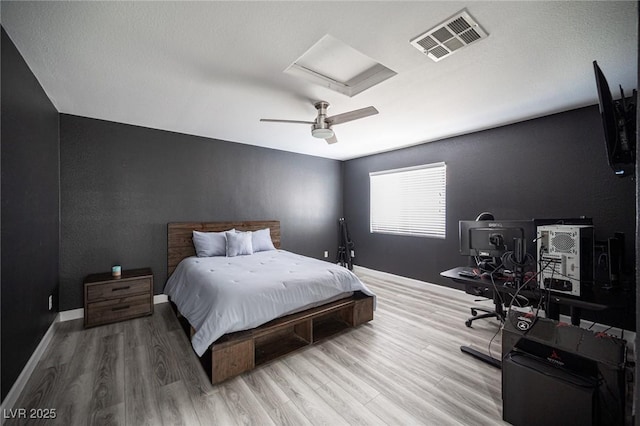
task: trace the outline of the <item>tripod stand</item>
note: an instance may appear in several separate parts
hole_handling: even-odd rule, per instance
[[[336,261],[342,266],[346,266],[349,270],[353,270],[353,266],[351,252],[354,247],[354,244],[351,240],[345,218],[339,218],[339,237],[340,241],[337,253],[337,257]]]

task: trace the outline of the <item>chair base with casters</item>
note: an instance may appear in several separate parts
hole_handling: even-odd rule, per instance
[[[505,311],[503,307],[502,302],[496,293],[493,300],[495,308],[492,310],[487,308],[477,307],[472,307],[470,308],[472,316],[464,322],[467,327],[472,327],[472,322],[476,320],[495,317],[496,318],[503,322],[505,321],[506,315]],[[484,313],[479,314],[478,311],[482,312]]]

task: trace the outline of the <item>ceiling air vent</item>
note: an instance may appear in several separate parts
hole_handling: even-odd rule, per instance
[[[436,62],[437,62],[449,56],[464,47],[488,36],[488,35],[470,15],[464,10],[410,41],[412,45]]]

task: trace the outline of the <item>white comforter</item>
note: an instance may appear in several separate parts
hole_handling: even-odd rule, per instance
[[[177,306],[180,312],[197,331],[192,339],[192,345],[198,356],[202,356],[209,345],[225,334],[253,328],[279,317],[332,298],[346,292],[360,291],[368,295],[375,296],[351,271],[338,265],[280,250],[255,253],[247,256],[227,257],[190,257],[181,261],[167,283],[164,291]]]

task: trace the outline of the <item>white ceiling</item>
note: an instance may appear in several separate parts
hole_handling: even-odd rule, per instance
[[[637,86],[638,10],[637,1],[611,2],[437,2],[363,1],[284,2],[15,2],[1,1],[1,22],[59,112],[337,159],[348,159],[493,127],[597,103],[592,61],[597,59],[613,90],[620,84],[629,92]],[[351,98],[282,72],[327,33],[396,72],[396,76]],[[408,43],[411,39],[465,8],[490,36],[435,64]],[[312,104],[319,99],[330,102],[329,116],[372,105],[380,114],[334,127],[340,142],[331,146],[311,136],[308,125],[258,122],[261,117],[313,121],[316,112]]]

